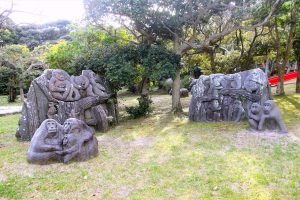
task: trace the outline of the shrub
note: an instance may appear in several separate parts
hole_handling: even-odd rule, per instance
[[[147,95],[143,94],[138,99],[139,105],[137,106],[126,107],[126,111],[131,117],[135,119],[140,117],[145,116],[151,113],[153,110],[152,105],[151,107],[152,102],[151,98],[146,94]]]

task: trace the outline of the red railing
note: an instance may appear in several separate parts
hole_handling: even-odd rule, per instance
[[[298,74],[298,72],[296,71],[292,72],[291,72],[284,75],[284,81],[288,81],[294,79],[296,79]],[[269,78],[268,77],[269,84],[272,86],[276,86],[278,83],[278,76],[274,76]]]

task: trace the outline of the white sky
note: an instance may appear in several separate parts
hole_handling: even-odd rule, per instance
[[[18,11],[10,15],[13,21],[18,24],[23,24],[32,23],[41,24],[46,22],[50,22],[62,19],[73,21],[81,20],[84,16],[84,11],[83,0],[4,0],[0,0],[0,12],[6,8],[10,7],[12,1],[14,5],[14,10]]]

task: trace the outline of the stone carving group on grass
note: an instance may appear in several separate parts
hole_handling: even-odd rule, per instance
[[[90,70],[84,70],[80,76],[69,76],[65,71],[58,69],[52,70],[45,70],[41,76],[33,80],[23,106],[16,137],[20,140],[31,140],[27,158],[29,163],[40,164],[47,164],[53,162],[61,162],[68,163],[72,161],[82,161],[97,155],[98,151],[98,142],[91,127],[103,132],[107,130],[110,122],[118,122],[117,100],[112,98],[110,89],[104,78],[98,76]],[[238,122],[247,116],[251,129],[260,131],[267,129],[277,129],[283,133],[287,132],[278,108],[272,99],[270,89],[267,78],[263,71],[259,69],[255,69],[228,75],[220,74],[214,74],[207,76],[203,75],[196,79],[192,80],[191,87],[192,98],[190,103],[189,112],[189,120],[199,122],[212,122],[229,121]]]
[[[276,129],[283,133],[288,132],[281,118],[279,110],[272,98],[267,78],[264,72],[260,69],[254,69],[233,74],[223,75],[225,74],[214,74],[207,76],[203,75],[192,81],[191,86],[192,98],[189,109],[189,119],[193,121],[211,122],[228,121],[238,122],[247,116],[251,129],[261,131],[267,129],[273,130]]]

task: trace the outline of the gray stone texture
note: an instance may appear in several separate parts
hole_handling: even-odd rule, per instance
[[[191,89],[192,97],[189,108],[189,120],[199,122],[199,121],[206,122],[229,121],[238,122],[245,117],[247,117],[251,128],[256,130],[273,129],[278,129],[282,132],[286,132],[286,129],[280,115],[279,110],[272,99],[267,77],[261,69],[253,69],[250,70],[228,75],[221,74],[203,75],[198,78],[191,81]],[[267,111],[262,111],[269,108],[271,114],[266,114]]]
[[[117,123],[118,119],[117,100],[111,97],[111,91],[105,79],[97,75],[92,70],[84,70],[80,76],[70,76],[64,71],[60,69],[48,69],[40,76],[33,80],[30,87],[25,101],[22,108],[21,116],[19,122],[19,128],[17,129],[16,136],[18,140],[30,140],[37,129],[45,119],[54,119],[61,124],[67,119],[73,117],[84,121],[89,125],[95,127],[96,130],[104,132],[108,130],[109,123],[107,119],[111,118],[112,123]]]

